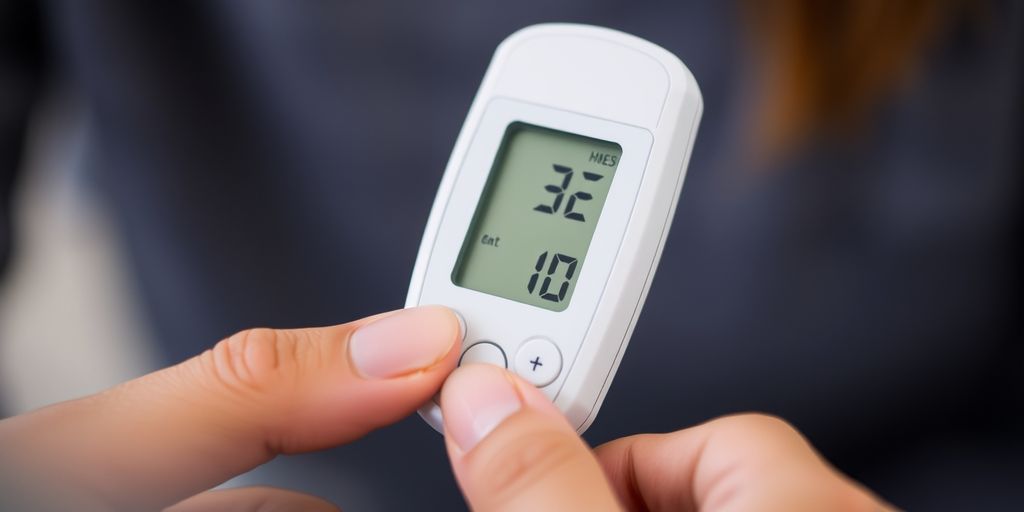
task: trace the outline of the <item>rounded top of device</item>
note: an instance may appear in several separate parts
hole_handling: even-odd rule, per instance
[[[576,24],[549,23],[530,26],[514,32],[499,45],[481,86],[481,92],[567,110],[641,127],[654,131],[667,119],[674,123],[677,116],[665,115],[666,111],[681,109],[688,97],[701,98],[697,83],[689,69],[672,53],[659,46],[635,36],[607,28]]]

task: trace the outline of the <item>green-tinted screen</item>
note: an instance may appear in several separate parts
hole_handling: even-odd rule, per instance
[[[556,311],[563,311],[570,302],[621,155],[621,145],[517,122],[510,125],[507,129],[452,275],[455,285]]]

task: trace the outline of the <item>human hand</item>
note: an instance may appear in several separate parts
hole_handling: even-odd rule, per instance
[[[473,510],[487,512],[502,510],[560,510],[744,511],[856,511],[875,512],[892,509],[875,496],[828,465],[795,429],[777,418],[752,414],[726,417],[670,434],[638,435],[615,440],[591,451],[543,394],[507,371],[484,365],[470,365],[455,371],[444,385],[441,400],[449,457],[462,490]]]
[[[291,330],[254,329],[234,335],[198,357],[94,395],[0,421],[0,510],[158,510],[169,506],[176,512],[211,510],[336,510],[334,506],[313,497],[278,489],[254,488],[202,492],[281,454],[304,452],[350,442],[377,428],[404,418],[435,394],[458,360],[459,320],[443,307],[423,307],[388,313],[333,327]]]

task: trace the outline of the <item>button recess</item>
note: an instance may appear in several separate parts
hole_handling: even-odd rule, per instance
[[[495,343],[490,341],[480,341],[467,348],[459,360],[459,367],[465,364],[480,363],[485,363],[495,365],[503,368],[507,368],[508,364],[506,356],[502,349]]]
[[[548,385],[554,381],[560,373],[562,362],[561,355],[556,345],[548,339],[536,337],[527,340],[522,344],[515,355],[514,368],[517,374],[536,386],[541,387]]]

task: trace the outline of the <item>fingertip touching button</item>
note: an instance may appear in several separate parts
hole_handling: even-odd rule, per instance
[[[527,340],[519,348],[514,359],[514,369],[517,374],[536,386],[541,387],[551,384],[559,375],[562,363],[561,355],[556,345],[548,339],[536,337]]]
[[[475,363],[486,363],[506,368],[509,366],[504,351],[496,343],[489,341],[481,341],[472,345],[463,352],[459,362],[459,366]]]
[[[465,319],[461,313],[453,309],[451,310],[455,315],[458,321],[460,330],[459,338],[460,342],[464,342],[466,337],[467,325]]]

